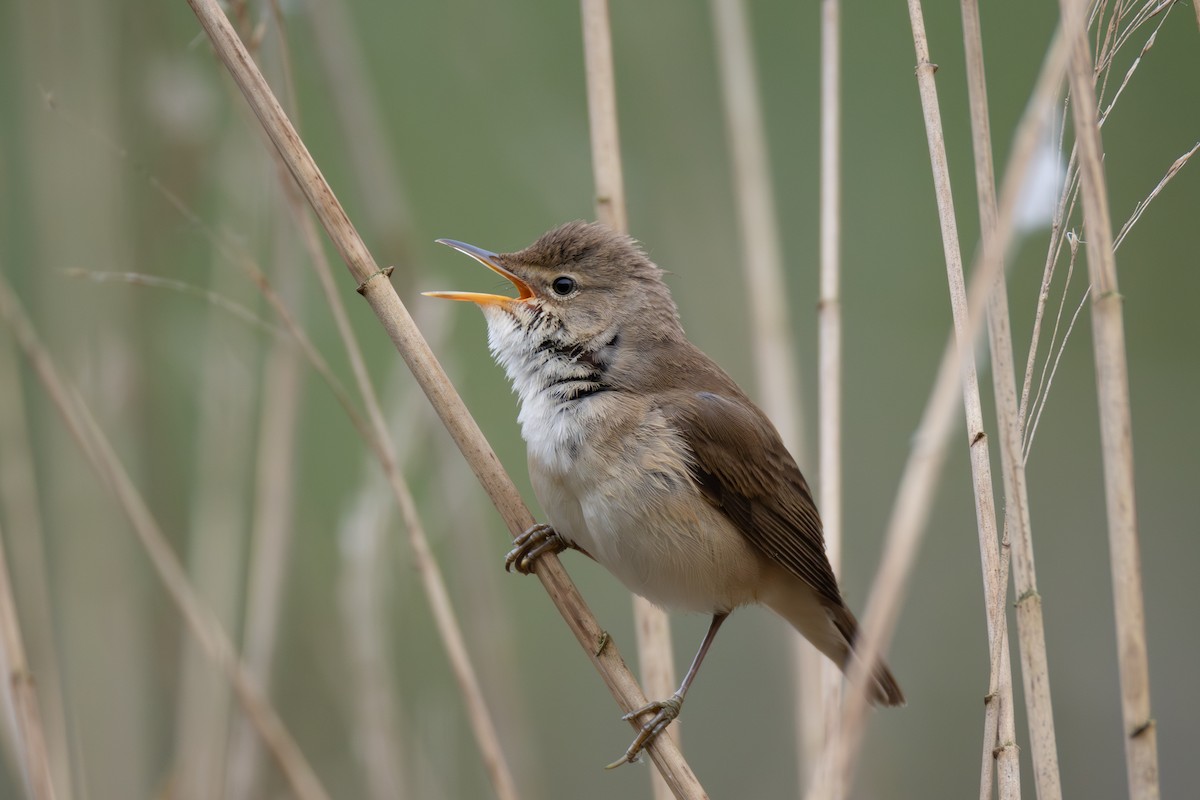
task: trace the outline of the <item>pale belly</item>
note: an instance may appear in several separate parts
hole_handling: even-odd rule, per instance
[[[651,419],[622,448],[600,447],[576,442],[570,457],[540,458],[534,447],[529,450],[532,484],[551,525],[567,540],[580,547],[615,575],[628,589],[665,608],[706,613],[720,612],[760,600],[754,593],[766,562],[721,513],[702,497],[693,483],[672,433],[658,429]]]

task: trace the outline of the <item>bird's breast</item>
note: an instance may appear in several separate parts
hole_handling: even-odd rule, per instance
[[[689,450],[679,433],[668,425],[662,414],[638,399],[613,393],[612,397],[595,397],[579,410],[538,419],[529,404],[522,407],[522,429],[527,442],[532,485],[552,527],[615,574],[629,589],[664,607],[711,613],[754,601],[751,591],[763,560],[723,514],[701,495],[691,475]]]

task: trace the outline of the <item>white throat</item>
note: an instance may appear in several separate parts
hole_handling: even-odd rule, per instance
[[[497,362],[503,367],[520,401],[518,421],[531,456],[552,469],[567,470],[596,410],[590,400],[611,390],[606,372],[615,354],[616,336],[604,341],[601,347],[593,349],[577,342],[569,342],[563,325],[534,305],[522,309],[520,318],[500,307],[483,306],[487,322],[489,348]]]

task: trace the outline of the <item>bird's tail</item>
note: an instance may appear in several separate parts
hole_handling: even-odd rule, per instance
[[[819,596],[811,587],[798,581],[781,583],[787,590],[770,593],[762,600],[794,627],[819,650],[834,662],[844,672],[848,670],[858,633],[858,624],[852,612],[842,603],[833,603],[827,598]],[[870,699],[874,704],[886,706],[901,706],[905,704],[905,698],[896,680],[886,665],[880,661],[874,671]]]
[[[852,612],[843,604],[836,606],[830,604],[825,607],[833,624],[837,629],[844,643],[840,649],[839,658],[827,653],[844,672],[848,670],[852,654],[858,635],[858,623]],[[876,665],[873,675],[873,682],[870,699],[873,704],[885,706],[904,706],[906,701],[897,681],[885,663],[881,660]]]

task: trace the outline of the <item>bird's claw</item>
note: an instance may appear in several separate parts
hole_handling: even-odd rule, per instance
[[[514,546],[505,556],[505,571],[514,571],[523,574],[532,574],[536,561],[547,553],[559,553],[568,547],[567,543],[551,526],[544,524],[535,524],[514,539]]]
[[[655,712],[653,717],[643,724],[638,734],[623,755],[615,761],[607,765],[605,769],[613,769],[627,763],[632,763],[638,760],[643,749],[660,734],[678,717],[682,707],[682,697],[676,694],[665,700],[653,701],[640,708],[623,715],[622,719],[627,721],[635,719],[648,712]]]

